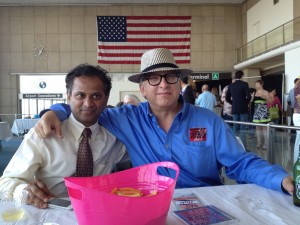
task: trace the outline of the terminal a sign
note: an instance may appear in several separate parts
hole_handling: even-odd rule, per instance
[[[231,79],[232,77],[232,73],[230,72],[220,72],[222,73],[216,72],[200,72],[198,73],[191,73],[193,74],[189,76],[193,79],[193,80],[197,82],[198,81],[205,81],[218,80]]]
[[[63,94],[61,93],[35,93],[37,94],[33,93],[29,93],[31,94],[22,94],[22,98],[25,99],[61,99],[63,98]]]

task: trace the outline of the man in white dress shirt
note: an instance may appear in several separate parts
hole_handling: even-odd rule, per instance
[[[67,189],[64,182],[64,177],[72,176],[75,174],[78,148],[80,142],[83,129],[87,127],[91,129],[92,133],[89,143],[93,154],[93,175],[100,175],[110,173],[114,168],[116,163],[123,160],[128,160],[127,152],[124,145],[103,127],[98,124],[98,120],[99,116],[106,106],[111,88],[111,79],[106,75],[106,71],[99,67],[83,64],[78,66],[68,73],[66,77],[67,98],[72,112],[71,116],[63,123],[62,128],[64,131],[64,138],[56,138],[54,135],[50,138],[44,139],[39,137],[33,128],[31,129],[24,139],[16,153],[9,163],[0,179],[0,192],[5,193],[6,198],[17,198],[24,189],[28,191],[27,204],[31,204],[38,208],[45,208],[48,206],[47,202],[54,197],[68,197]]]

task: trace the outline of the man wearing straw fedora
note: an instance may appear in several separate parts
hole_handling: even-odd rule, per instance
[[[120,108],[108,109],[102,113],[98,122],[117,137],[127,147],[133,167],[160,161],[171,161],[177,163],[180,168],[180,173],[176,187],[181,188],[217,185],[222,185],[219,175],[220,168],[224,167],[228,177],[240,183],[254,183],[270,189],[292,193],[293,189],[292,178],[280,166],[271,164],[252,153],[247,153],[239,143],[230,128],[222,119],[209,110],[184,103],[183,99],[180,93],[181,89],[179,79],[188,76],[192,71],[188,69],[179,68],[176,63],[171,52],[164,48],[157,48],[145,52],[141,58],[141,72],[129,77],[129,80],[138,84],[142,95],[148,100],[136,106],[127,105]],[[71,112],[67,105],[58,104],[51,107],[54,111],[46,112],[36,127],[37,132],[44,138],[52,134],[50,127],[54,127],[57,136],[62,137],[60,126],[57,116],[63,121]]]

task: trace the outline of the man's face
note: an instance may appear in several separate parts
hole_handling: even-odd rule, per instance
[[[140,85],[140,90],[142,94],[149,102],[152,107],[167,108],[171,106],[174,106],[174,104],[177,104],[178,96],[179,98],[181,88],[179,80],[174,84],[171,84],[167,83],[165,78],[162,78],[161,82],[157,86],[153,86],[149,84],[148,80],[143,81]],[[167,71],[163,71],[165,72],[159,72],[151,74],[151,76],[154,75],[164,75],[172,73],[173,72]]]
[[[77,120],[83,124],[87,127],[92,125],[97,122],[100,114],[105,108],[108,100],[108,96],[105,96],[104,90],[104,86],[101,80],[97,77],[92,77],[82,76],[74,78],[73,86],[71,94],[68,94],[68,102],[71,108],[71,110],[76,120]]]

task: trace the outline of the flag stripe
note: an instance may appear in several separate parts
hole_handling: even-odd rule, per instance
[[[134,31],[128,30],[127,32],[128,36],[133,35],[159,35],[168,35],[169,37],[169,34],[175,35],[179,35],[186,34],[189,36],[190,36],[190,31],[178,30],[157,30],[149,31],[149,29],[145,30],[138,30]]]
[[[136,37],[147,39],[152,39],[159,40],[158,38],[170,38],[170,35],[158,35],[160,36],[156,35],[149,34],[147,35],[143,34],[141,35],[127,35],[127,41],[134,39],[136,39]],[[172,36],[173,41],[176,38],[182,40],[183,38],[183,36],[182,35],[174,34]],[[190,35],[186,35],[185,38],[188,42],[190,39]]]
[[[114,49],[118,50],[127,49],[135,50],[136,49],[143,49],[147,50],[160,47],[161,48],[167,48],[173,51],[173,50],[178,49],[186,49],[186,48],[190,49],[190,45],[186,44],[186,45],[177,46],[173,46],[172,43],[145,43],[148,45],[143,44],[142,46],[140,43],[127,43],[122,45],[121,46],[119,42],[114,42],[107,44],[106,42],[105,45],[103,45],[99,44],[98,48],[101,49],[110,49],[110,50]]]
[[[140,57],[140,53],[120,53],[122,54],[118,53],[116,54],[110,53],[98,53],[98,56],[105,57],[113,57],[117,58],[120,57],[118,58],[129,57]],[[182,56],[189,56],[189,53],[173,53],[174,58],[175,57]]]
[[[181,21],[184,20],[191,20],[191,17],[189,16],[127,16],[127,19],[130,20],[137,20],[135,21],[142,20],[148,20],[146,21],[157,20],[161,21],[166,20],[172,20],[170,21],[177,20]]]
[[[145,23],[132,24],[128,23],[127,26],[128,27],[155,27],[155,28],[160,27],[190,27],[190,24],[183,24],[177,23],[179,24],[167,23],[158,23],[150,24],[152,23],[147,23],[143,24]]]
[[[134,49],[134,53],[138,53],[141,54],[145,52],[145,51],[153,48],[153,46],[149,46],[148,48],[140,47],[139,49],[135,48]],[[173,54],[178,53],[190,53],[189,48],[183,49],[184,48],[180,49],[176,49],[172,50]],[[123,48],[122,53],[133,53],[133,50],[131,49],[124,49]],[[120,55],[120,51],[117,49],[110,49],[109,53],[119,53]],[[101,49],[100,50],[99,48],[98,53],[108,53],[108,51]],[[163,47],[165,47],[164,45]]]
[[[190,39],[188,38],[128,38],[130,39],[126,39],[130,42],[176,42],[187,41]]]
[[[167,48],[171,50],[177,63],[190,63],[190,44],[191,22],[191,16],[128,16],[130,17],[115,16],[97,17],[98,37],[98,63],[127,64],[135,64],[140,63],[140,56],[147,50],[160,47],[163,48]]]
[[[167,31],[165,32],[172,31],[177,31],[182,32],[180,31],[185,31],[185,34],[190,34],[190,28],[188,27],[127,27],[127,32],[138,31],[149,31],[156,32]]]
[[[121,60],[125,62],[128,62],[125,64],[140,64],[140,57],[134,58],[130,57],[124,58],[114,58],[108,57],[110,58],[103,58],[105,57],[101,58],[101,60],[99,60],[99,63],[102,63],[109,62],[109,64],[120,64],[119,61]],[[183,64],[187,64],[191,61],[185,59],[187,58],[185,56],[183,59],[177,58],[176,62],[179,63]],[[131,63],[127,63],[129,62],[131,62]]]

